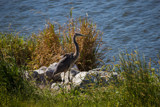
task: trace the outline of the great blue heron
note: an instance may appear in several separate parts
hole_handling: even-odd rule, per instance
[[[77,33],[75,33],[73,37],[73,41],[75,45],[76,51],[75,49],[75,53],[68,53],[63,56],[63,57],[58,63],[54,73],[53,72],[52,77],[53,81],[59,81],[60,79],[61,78],[57,76],[61,74],[60,73],[64,72],[64,73],[68,71],[69,69],[70,71],[70,69],[74,64],[77,60],[79,56],[79,47],[77,42],[76,41],[76,37],[79,36],[84,36],[84,35]]]

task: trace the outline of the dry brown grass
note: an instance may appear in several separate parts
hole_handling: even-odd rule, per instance
[[[76,20],[75,20],[72,18],[70,18],[65,25],[62,26],[58,25],[57,29],[55,28],[56,24],[52,24],[50,23],[48,24],[49,26],[37,36],[35,37],[36,39],[37,45],[32,57],[32,62],[31,64],[33,68],[38,68],[45,65],[46,66],[54,62],[57,62],[60,58],[60,56],[66,53],[73,52],[76,50],[72,41],[72,37],[73,37],[75,32],[78,32],[82,34],[87,35],[86,37],[78,37],[77,40],[80,50],[80,56],[76,63],[77,64],[79,69],[82,70],[87,70],[95,68],[99,65],[98,59],[102,57],[102,55],[99,51],[99,49],[102,44],[102,33],[96,29],[96,24],[94,24],[86,18],[80,18]],[[54,32],[57,31],[59,32]]]
[[[36,46],[35,50],[32,55],[32,60],[30,64],[29,64],[33,69],[38,68],[45,65],[46,66],[47,66],[52,63],[58,61],[58,59],[62,51],[60,42],[59,37],[61,36],[55,33],[54,25],[50,24],[49,23],[49,27],[43,30],[40,34],[36,36],[36,35],[33,36],[36,41]]]

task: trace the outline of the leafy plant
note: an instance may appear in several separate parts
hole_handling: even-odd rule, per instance
[[[154,68],[151,68],[151,61],[147,64],[145,60],[145,57],[142,58],[136,50],[135,53],[127,54],[129,53],[121,53],[119,57],[120,59],[120,63],[117,67],[116,65],[118,71],[121,73],[122,77],[122,82],[124,90],[126,90],[127,93],[129,98],[132,99],[136,100],[136,103],[141,103],[142,105],[153,104],[159,104],[160,96],[156,93],[160,93],[160,86],[158,73]],[[156,70],[158,71],[158,69]]]
[[[3,55],[0,50],[0,60],[1,58],[0,63],[0,105],[2,105],[2,106],[10,104],[13,99],[21,98],[19,99],[23,100],[29,98],[29,96],[36,95],[35,92],[34,94],[36,88],[32,88],[34,87],[27,81],[26,80],[24,77],[25,73],[24,75],[24,71],[25,69],[24,68],[20,68],[16,63],[15,59],[12,57],[7,58],[3,56]],[[9,63],[8,61],[9,59]]]
[[[28,62],[31,61],[31,56],[32,52],[34,49],[34,42],[31,41],[33,40],[25,40],[21,37],[20,37],[16,34],[0,33],[0,50],[2,55],[3,53],[3,58],[6,59],[14,58],[16,63],[18,66],[22,66],[27,65]],[[10,62],[9,60],[7,61]]]

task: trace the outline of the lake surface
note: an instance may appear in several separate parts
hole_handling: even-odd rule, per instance
[[[87,13],[89,18],[93,20],[93,22],[97,24],[97,28],[104,32],[103,37],[103,41],[105,41],[104,47],[109,47],[113,50],[107,51],[106,55],[106,59],[115,56],[119,53],[119,50],[123,50],[128,49],[126,50],[130,51],[137,48],[141,53],[144,53],[147,58],[151,57],[153,60],[157,60],[157,54],[160,54],[160,0],[84,0],[42,0],[0,0],[0,32],[10,32],[14,31],[21,32],[22,35],[29,35],[32,33],[36,33],[44,28],[47,22],[48,21],[53,22],[55,21],[61,24],[65,23],[69,14],[71,8],[73,7],[73,17],[85,16]]]

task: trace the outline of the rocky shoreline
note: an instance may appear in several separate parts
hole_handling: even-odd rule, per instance
[[[50,88],[55,90],[59,90],[61,88],[66,88],[68,90],[72,88],[88,88],[92,86],[96,87],[97,86],[105,86],[110,83],[109,82],[113,80],[115,81],[117,78],[118,74],[115,72],[110,72],[103,70],[100,69],[102,68],[97,68],[92,70],[86,71],[79,71],[78,67],[75,65],[71,68],[70,72],[68,71],[65,73],[63,72],[56,76],[56,81],[52,80],[51,77],[53,73],[54,72],[57,65],[57,63],[53,63],[52,65],[51,63],[49,67],[47,67],[43,66],[36,70],[34,70],[30,72],[26,72],[25,75],[26,78],[31,81],[35,81],[35,84],[41,88],[46,87],[44,86],[49,85]]]

